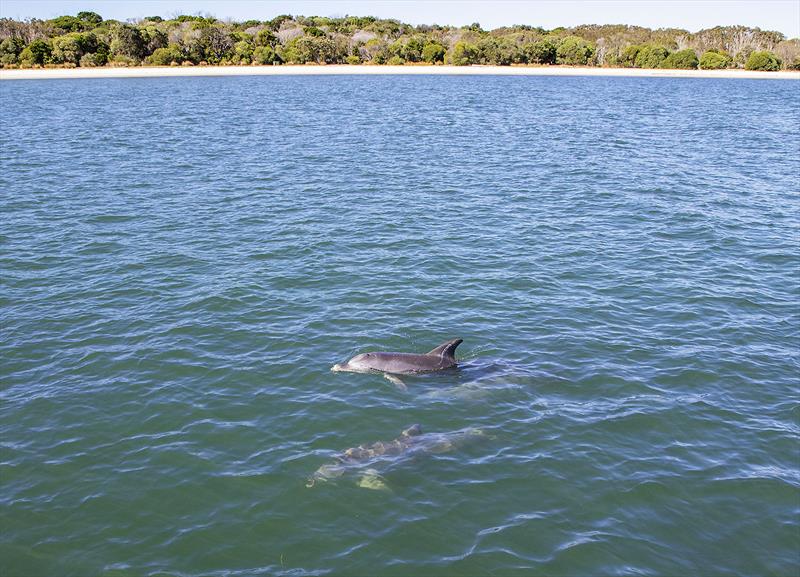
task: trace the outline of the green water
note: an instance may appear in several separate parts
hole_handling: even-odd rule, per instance
[[[799,326],[800,101],[796,82],[686,79],[386,76],[7,81],[0,84],[2,139],[0,150],[0,575],[224,576],[255,575],[797,575],[800,570]],[[407,379],[407,393],[377,375],[330,373],[330,366],[366,350],[423,352],[459,336],[459,370]],[[433,435],[477,427],[486,437],[445,451],[418,451],[379,459],[307,488],[309,476],[349,447],[394,439],[414,422]],[[383,481],[386,491],[358,486],[367,467]]]

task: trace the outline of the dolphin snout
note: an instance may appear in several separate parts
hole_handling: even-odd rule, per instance
[[[339,372],[344,370],[343,365],[338,363],[337,363],[333,365],[330,370],[333,372]]]

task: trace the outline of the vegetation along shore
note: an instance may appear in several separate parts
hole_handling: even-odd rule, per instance
[[[587,25],[549,30],[527,25],[508,26],[489,31],[476,24],[464,27],[432,25],[409,25],[395,20],[361,17],[326,18],[282,15],[267,21],[227,22],[207,16],[180,16],[167,20],[157,16],[125,22],[104,19],[95,12],[80,12],[75,16],[63,16],[49,20],[0,18],[0,68],[82,68],[154,66],[322,64],[433,65],[558,65],[610,68],[730,70],[743,69],[754,71],[800,70],[800,38],[787,39],[782,33],[741,26],[718,27],[692,32],[681,29],[655,29],[623,25]]]

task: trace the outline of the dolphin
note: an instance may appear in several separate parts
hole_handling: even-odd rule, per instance
[[[333,365],[331,370],[335,372],[357,372],[361,373],[374,372],[380,372],[389,380],[405,390],[405,383],[394,375],[404,375],[438,371],[458,366],[455,357],[455,350],[464,340],[457,338],[444,343],[425,354],[389,352],[369,352],[360,354],[343,363]]]
[[[406,429],[394,440],[387,442],[381,441],[348,449],[335,456],[334,462],[321,465],[308,480],[305,486],[312,487],[319,483],[331,481],[350,471],[362,472],[357,483],[361,487],[379,490],[389,490],[384,481],[374,466],[378,463],[405,457],[449,452],[474,440],[490,438],[482,429],[470,428],[444,433],[423,433],[420,424],[414,424]]]

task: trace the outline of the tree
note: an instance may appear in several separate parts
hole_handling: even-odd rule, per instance
[[[640,47],[635,59],[635,66],[639,68],[658,68],[667,57],[669,55],[669,51],[661,45],[649,45],[649,44]]]
[[[524,50],[525,55],[528,62],[534,64],[555,64],[557,56],[557,49],[555,44],[551,41],[547,39],[543,39],[530,44],[525,45]]]
[[[693,49],[685,49],[669,54],[662,62],[660,68],[679,69],[697,69],[698,65],[698,59]]]
[[[468,65],[478,63],[479,52],[476,46],[459,40],[454,46],[450,58],[450,63],[457,66]]]
[[[104,43],[100,43],[95,35],[91,33],[79,33],[75,32],[53,38],[52,59],[53,63],[72,64],[77,66],[84,54],[96,52],[103,52],[108,53],[108,48]]]
[[[445,48],[441,44],[433,42],[425,45],[422,51],[422,59],[426,62],[431,63],[444,62],[445,54]]]
[[[582,66],[588,64],[594,52],[594,48],[582,38],[575,36],[567,36],[559,43],[556,53],[556,62],[559,64]]]
[[[179,64],[184,60],[184,56],[178,44],[172,43],[165,47],[156,49],[147,59],[148,64],[159,66],[167,66],[174,62]]]
[[[41,66],[51,61],[52,53],[52,48],[49,42],[41,39],[36,39],[29,44],[19,55],[19,61],[21,66],[26,67]]]
[[[778,57],[773,53],[769,51],[754,51],[749,55],[744,68],[748,70],[769,71],[776,71],[780,69],[782,63]]]
[[[638,55],[642,48],[642,46],[638,45],[628,45],[622,52],[619,58],[618,62],[621,66],[626,67],[632,67],[636,66],[636,59]]]
[[[0,42],[0,64],[6,65],[11,64],[16,64],[19,58],[19,54],[23,51],[24,47],[22,40],[16,37],[10,37],[12,38],[7,38]]]
[[[98,14],[94,12],[86,11],[82,11],[77,14],[77,19],[82,21],[92,27],[96,27],[103,22],[103,18]]]
[[[699,69],[723,69],[729,67],[732,61],[729,55],[723,52],[716,50],[709,50],[704,52],[699,60]]]
[[[245,39],[234,44],[232,62],[240,64],[249,64],[252,60],[254,49],[253,43]]]
[[[124,24],[115,25],[112,32],[112,39],[110,45],[110,50],[112,57],[123,56],[135,60],[141,60],[146,55],[147,44],[139,29],[133,26]]]
[[[271,46],[258,46],[253,50],[252,61],[263,65],[280,63],[281,61],[279,57]]]

